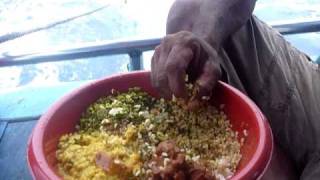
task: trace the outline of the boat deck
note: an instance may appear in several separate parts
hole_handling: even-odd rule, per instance
[[[33,128],[39,119],[39,114],[48,108],[54,101],[68,92],[84,83],[85,82],[78,82],[76,83],[61,83],[53,86],[41,87],[35,87],[21,88],[11,91],[0,93],[0,107],[1,111],[0,122],[0,167],[1,171],[0,175],[0,179],[7,180],[26,180],[33,179],[29,172],[27,162],[27,156],[26,152],[28,140]],[[23,118],[19,118],[22,114],[26,114]]]

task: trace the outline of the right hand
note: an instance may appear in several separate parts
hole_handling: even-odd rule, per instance
[[[221,76],[220,59],[216,50],[211,47],[206,41],[194,35],[193,33],[185,31],[181,31],[177,33],[168,35],[164,37],[160,45],[155,48],[155,52],[152,58],[151,73],[151,79],[153,87],[157,89],[163,97],[169,98],[173,95],[182,98],[188,98],[185,83],[185,76],[188,75],[190,81],[194,83],[198,86],[199,90],[196,96],[197,98],[201,98],[204,96],[211,96],[212,90]]]

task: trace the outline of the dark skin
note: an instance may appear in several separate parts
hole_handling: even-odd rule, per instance
[[[170,10],[167,21],[167,34],[156,48],[152,59],[151,76],[152,85],[165,97],[170,98],[173,94],[177,97],[187,98],[185,83],[185,75],[187,74],[191,81],[195,82],[199,89],[197,99],[206,96],[211,96],[212,90],[221,76],[221,70],[220,65],[221,59],[218,54],[220,47],[227,38],[245,24],[252,14],[256,0],[176,0]]]
[[[170,98],[173,93],[177,97],[187,98],[184,80],[184,76],[188,74],[189,79],[193,80],[200,88],[197,98],[204,96],[210,96],[214,87],[221,76],[221,70],[220,65],[221,59],[218,54],[221,46],[228,37],[235,32],[246,23],[252,14],[256,0],[176,0],[169,13],[167,21],[167,35],[162,41],[160,45],[156,47],[154,55],[152,59],[151,76],[152,85],[165,97]],[[262,179],[296,179],[297,177],[291,166],[292,162],[286,158],[279,148],[275,147],[274,155],[272,156],[271,165]]]

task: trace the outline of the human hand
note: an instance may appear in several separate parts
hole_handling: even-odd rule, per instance
[[[187,91],[185,83],[185,77],[188,75],[189,80],[197,86],[198,90],[196,98],[201,98],[204,96],[211,96],[212,90],[215,85],[221,76],[220,59],[217,53],[218,52],[204,40],[194,35],[193,33],[185,31],[181,31],[177,33],[168,35],[164,37],[160,45],[155,48],[155,52],[152,58],[151,71],[151,77],[152,85],[159,91],[162,96],[169,98],[173,95],[183,98],[187,98]]]

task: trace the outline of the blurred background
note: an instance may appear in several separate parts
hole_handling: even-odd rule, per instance
[[[5,42],[0,44],[0,54],[7,53],[23,53],[55,48],[72,47],[82,44],[86,44],[109,41],[141,39],[160,37],[165,36],[165,25],[167,14],[173,0],[58,0],[0,0],[0,37],[9,33],[25,31],[31,29],[44,26],[76,16],[93,10],[103,6],[108,5],[107,7],[91,14],[86,15],[41,31],[10,41]],[[111,56],[81,59],[74,61],[67,61],[44,63],[34,65],[30,65],[0,68],[0,91],[24,86],[53,84],[63,82],[81,81],[95,79],[115,73],[128,71],[127,66],[129,62],[129,55],[116,55]],[[304,21],[316,19],[320,19],[320,0],[258,0],[254,14],[269,24],[277,24],[300,21]],[[286,39],[299,49],[307,54],[315,61],[320,55],[320,33],[308,33],[296,35],[286,35]],[[150,69],[150,59],[152,55],[152,51],[144,52],[144,65],[145,69]]]

